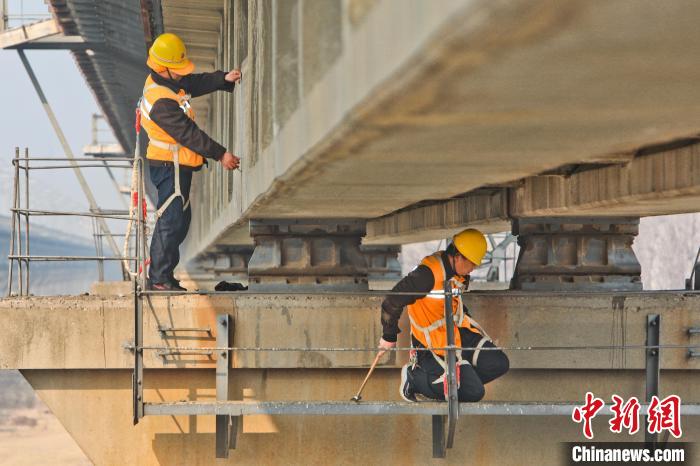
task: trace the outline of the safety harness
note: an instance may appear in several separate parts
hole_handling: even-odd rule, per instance
[[[453,295],[457,295],[458,303],[458,311],[453,314],[453,322],[458,327],[462,327],[465,320],[467,318],[471,326],[475,328],[481,333],[482,337],[474,349],[474,351],[471,362],[462,358],[462,350],[456,352],[457,359],[456,372],[457,385],[459,389],[460,379],[460,365],[470,364],[476,367],[478,359],[481,349],[486,342],[492,340],[479,324],[472,318],[464,312],[464,309],[462,297],[465,287],[464,283],[459,282],[454,277],[450,279],[450,285]],[[447,365],[444,359],[432,350],[433,345],[431,340],[430,333],[442,327],[447,330],[444,317],[433,322],[428,326],[419,326],[409,312],[409,319],[412,326],[411,328],[420,331],[424,336],[427,347],[435,360],[443,369],[443,374],[432,383],[437,384],[442,383],[444,389],[445,397],[447,397],[448,385],[446,376],[447,370]],[[445,299],[444,293],[438,290],[433,290],[424,297],[431,299]],[[415,351],[411,351],[411,357],[414,369],[416,362]],[[444,266],[440,260],[444,278],[446,276]],[[413,340],[411,344],[413,347]]]
[[[149,143],[156,147],[170,151],[173,157],[174,171],[174,191],[156,212],[156,216],[160,218],[173,201],[179,197],[183,203],[183,211],[189,207],[189,199],[186,200],[182,194],[180,184],[180,178],[179,151],[181,147],[179,144],[173,144],[163,141],[155,139],[149,136]],[[154,83],[145,87],[139,105],[142,115],[150,121],[150,112],[153,106],[146,98],[146,92],[151,89],[158,87],[165,87],[158,84]],[[189,116],[191,108],[189,101],[191,97],[189,94],[179,95],[178,93],[177,98],[179,106],[185,114]]]

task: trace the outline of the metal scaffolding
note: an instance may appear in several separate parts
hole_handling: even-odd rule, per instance
[[[119,236],[112,234],[106,226],[105,219],[124,220],[133,220],[128,211],[103,210],[98,207],[87,212],[30,209],[30,171],[38,169],[68,169],[79,170],[86,167],[104,168],[104,164],[94,165],[94,158],[31,158],[26,148],[23,157],[20,157],[20,151],[17,147],[12,162],[13,167],[12,202],[10,210],[10,239],[9,243],[7,295],[12,295],[15,278],[14,272],[17,268],[16,290],[18,295],[30,295],[30,262],[96,261],[100,265],[107,261],[119,261],[124,271],[129,270],[129,262],[133,262],[135,271],[139,264],[136,256],[117,253],[111,256],[104,256],[101,245],[101,237],[108,237],[116,248],[114,237]],[[88,218],[104,223],[99,227],[100,243],[96,243],[96,256],[58,255],[32,255],[30,249],[30,220],[31,216],[72,216]],[[116,162],[134,162],[130,157],[104,159],[105,164]],[[103,271],[101,265],[98,269],[98,276],[103,277]],[[59,163],[67,161],[72,163],[65,165]],[[132,164],[126,164],[125,167],[131,168]],[[54,162],[48,165],[44,162]],[[23,171],[24,175],[19,174]]]
[[[233,318],[227,314],[217,315],[216,347],[143,345],[143,299],[153,296],[196,295],[293,295],[356,296],[416,295],[423,293],[380,291],[354,292],[350,291],[284,292],[204,292],[175,292],[147,291],[141,286],[143,277],[135,284],[134,293],[135,324],[133,344],[123,345],[134,353],[132,385],[134,425],[145,416],[207,415],[216,416],[216,457],[228,458],[230,448],[235,450],[240,421],[244,415],[264,414],[273,415],[415,415],[432,416],[432,449],[434,458],[445,458],[447,449],[453,447],[458,417],[466,415],[570,416],[577,403],[507,402],[459,403],[457,393],[456,366],[456,352],[463,349],[455,345],[454,328],[448,324],[447,346],[443,348],[394,348],[387,351],[419,351],[442,350],[446,352],[448,389],[446,402],[396,402],[390,401],[370,402],[310,401],[229,401],[228,384],[233,352],[255,351],[270,352],[332,352],[339,351],[362,352],[377,352],[375,347],[360,348],[264,347],[236,347],[231,345]],[[143,351],[156,351],[162,357],[183,354],[195,354],[216,359],[216,401],[145,402],[143,390],[144,384]],[[652,314],[647,317],[645,343],[620,345],[481,347],[483,351],[497,350],[522,351],[570,351],[600,349],[644,350],[646,355],[646,403],[641,404],[641,409],[646,409],[654,396],[658,396],[660,372],[660,349],[688,351],[688,357],[696,357],[696,350],[700,345],[660,345],[660,315]],[[442,293],[445,298],[445,318],[450,319],[452,311],[452,299],[461,293],[447,285]],[[700,415],[700,404],[685,404],[683,414],[688,415]],[[657,435],[646,432],[645,437],[647,444],[655,446],[660,443]],[[182,331],[212,333],[209,328],[187,328]],[[614,415],[607,406],[600,414]],[[700,329],[690,328],[689,334],[700,333]]]

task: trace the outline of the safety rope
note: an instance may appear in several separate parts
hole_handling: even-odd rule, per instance
[[[139,348],[145,350],[212,351],[257,352],[376,352],[381,350],[389,352],[418,351],[442,351],[455,350],[466,351],[472,350],[476,348],[451,346],[443,347],[396,347],[392,348],[364,347],[311,347],[305,348],[299,347],[203,347],[145,345]],[[481,347],[479,351],[562,351],[585,350],[618,350],[667,349],[700,349],[700,344],[687,345],[661,344],[659,345],[591,345],[569,346],[505,346]],[[123,346],[127,349],[133,350],[134,346],[130,344]]]
[[[128,255],[133,224],[137,223],[138,191],[139,170],[143,170],[143,166],[135,162],[132,169],[130,189],[131,196],[131,200],[129,208],[129,219],[127,224],[122,256],[127,257]],[[138,160],[140,150],[141,114],[140,108],[137,106],[135,113],[135,128],[136,136],[134,160]],[[123,264],[125,268],[132,277],[141,272],[142,267],[150,265],[150,258],[144,258],[144,262],[138,265],[138,270],[132,271],[128,260],[124,260]],[[147,213],[147,205],[144,192],[141,209],[143,210],[144,228],[144,241],[146,240],[148,233],[146,225]]]

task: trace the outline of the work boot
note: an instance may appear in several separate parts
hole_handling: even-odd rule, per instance
[[[180,285],[180,281],[176,279],[173,278],[170,283],[171,286],[174,291],[188,291],[188,290]]]
[[[155,291],[169,291],[176,292],[186,290],[178,285],[169,282],[165,283],[151,283],[151,289]]]
[[[407,364],[402,367],[401,374],[400,395],[405,401],[410,402],[416,402],[417,400],[415,391],[411,388],[411,381],[413,377],[408,371],[411,371],[410,364]]]

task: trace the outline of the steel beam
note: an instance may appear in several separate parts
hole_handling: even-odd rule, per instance
[[[632,248],[633,241],[638,232],[639,218],[582,218],[522,218],[513,220],[513,234],[518,236],[520,251],[511,285],[512,289],[532,291],[626,291],[642,290],[641,267]]]
[[[401,279],[401,266],[398,260],[398,255],[401,250],[401,245],[374,245],[368,246],[362,245],[360,249],[366,258],[368,279],[371,282],[383,282],[393,284]]]
[[[282,219],[266,220],[250,220],[250,233],[255,243],[255,248],[248,264],[249,286],[251,290],[287,290],[291,287],[300,290],[317,290],[322,289],[335,290],[368,291],[367,264],[365,256],[360,249],[361,238],[365,233],[365,222],[361,220],[347,219],[321,220],[294,220]]]
[[[442,415],[432,415],[432,430],[433,452],[433,458],[446,458],[445,428],[446,416]]]
[[[248,265],[253,252],[253,246],[244,245],[238,246],[219,246],[213,251],[204,253],[197,259],[191,262],[191,274],[196,274],[200,271],[205,274],[217,277],[224,276],[231,276],[243,280],[247,280],[248,276]]]
[[[646,382],[645,399],[647,403],[650,403],[653,396],[658,396],[659,392],[660,366],[660,348],[646,349]],[[657,314],[651,314],[647,316],[646,341],[646,346],[655,346],[659,345],[660,337],[660,316]],[[653,447],[657,442],[658,438],[657,434],[648,433],[649,416],[645,416],[645,441],[648,445]]]
[[[230,351],[226,350],[218,352],[216,372],[216,397],[217,401],[228,401],[229,396],[228,387],[229,381],[230,355]],[[230,415],[223,414],[221,415],[216,415],[216,458],[228,458],[230,446],[230,438],[231,434],[230,427],[232,419]],[[228,348],[230,345],[230,324],[231,320],[230,315],[226,314],[217,315],[217,346],[220,348]]]
[[[135,426],[144,415],[143,384],[143,314],[142,310],[143,302],[143,297],[139,296],[139,289],[138,280],[133,280],[134,304],[134,370],[132,376],[132,393],[133,415],[133,423]]]
[[[454,440],[454,436],[456,428],[456,423],[459,415],[458,385],[456,366],[456,349],[449,349],[446,353],[446,360],[447,364],[445,376],[448,390],[447,389],[446,400],[448,404],[447,429],[446,448],[452,448]],[[444,319],[446,330],[447,346],[451,347],[455,345],[455,328],[453,314],[453,306],[452,285],[450,280],[445,277],[444,284]]]

